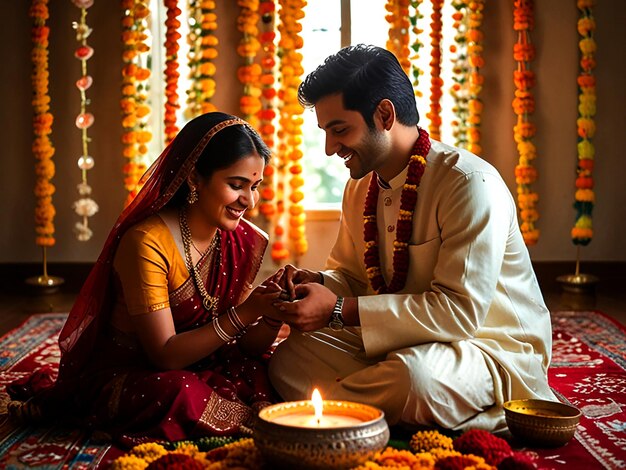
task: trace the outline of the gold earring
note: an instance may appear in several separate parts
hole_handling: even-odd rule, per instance
[[[198,200],[198,194],[195,187],[191,186],[187,198],[187,202],[190,206],[191,205],[195,204]]]

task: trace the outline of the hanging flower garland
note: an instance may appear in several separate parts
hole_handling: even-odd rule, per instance
[[[128,193],[125,206],[133,200],[139,190],[138,183],[146,168],[145,157],[148,152],[148,144],[152,139],[152,134],[149,129],[148,120],[151,110],[148,102],[147,91],[149,87],[148,82],[152,71],[148,67],[150,49],[148,45],[147,20],[151,12],[144,0],[122,0],[122,38],[123,42],[122,97],[120,104],[122,112],[122,132],[123,155],[127,160],[123,167],[124,179],[124,186]]]
[[[592,8],[595,4],[595,0],[577,0],[577,5],[580,11],[580,15],[577,25],[578,32],[581,37],[579,42],[580,58],[579,64],[580,70],[577,81],[579,89],[577,129],[578,136],[577,153],[577,175],[575,183],[576,190],[574,207],[576,211],[576,220],[571,232],[573,244],[585,246],[591,242],[593,236],[592,213],[595,200],[593,174],[595,148],[592,140],[595,134],[596,94],[596,86],[593,71],[596,65],[595,54],[597,46],[593,36],[596,26]]]
[[[177,17],[182,13],[177,4],[177,0],[164,0],[164,4],[166,8],[165,52],[165,96],[164,129],[165,145],[168,145],[178,133],[179,129],[176,123],[177,121],[176,112],[180,108],[178,92],[178,81],[180,74],[178,70],[178,52],[179,48],[178,41],[181,36],[178,30],[181,24]]]
[[[480,29],[482,24],[484,4],[486,0],[471,0],[468,5],[468,10],[467,48],[469,64],[471,68],[469,72],[468,119],[467,139],[468,141],[468,150],[477,155],[482,154],[482,148],[480,144],[481,138],[481,127],[483,104],[479,96],[481,92],[484,79],[479,70],[484,67],[484,59],[482,55],[483,49],[482,41],[483,35]]]
[[[534,58],[535,50],[530,41],[530,32],[534,26],[533,0],[514,0],[514,30],[518,32],[518,38],[514,48],[514,59],[517,63],[517,69],[514,73],[515,97],[512,103],[514,111],[517,116],[517,122],[514,128],[514,136],[519,155],[519,160],[515,170],[517,189],[518,206],[521,222],[520,228],[526,245],[533,245],[537,243],[539,236],[539,231],[535,226],[535,222],[540,218],[536,206],[539,196],[531,187],[537,178],[537,170],[531,163],[536,157],[536,149],[532,141],[536,131],[535,127],[530,121],[528,116],[534,112],[534,99],[531,90],[534,86],[535,78],[534,74],[529,68],[529,64]]]
[[[423,0],[410,0],[410,6],[414,14],[409,15],[409,19],[411,26],[411,33],[409,37],[413,36],[413,40],[410,45],[412,52],[410,57],[411,65],[411,74],[414,91],[416,96],[421,97],[423,94],[419,88],[419,79],[423,72],[418,65],[418,60],[420,56],[420,51],[423,46],[420,38],[423,30],[418,27],[419,21],[423,19],[423,15],[420,12],[420,6]]]
[[[242,118],[251,124],[257,131],[259,127],[259,122],[257,114],[262,108],[261,97],[260,78],[262,71],[261,65],[256,62],[256,58],[261,46],[258,36],[259,36],[258,24],[259,20],[259,0],[238,0],[240,11],[237,23],[238,30],[242,33],[242,37],[236,51],[244,60],[244,64],[238,68],[238,78],[243,86],[242,96],[240,98],[240,109],[242,113]]]
[[[303,204],[304,194],[301,189],[304,183],[300,161],[304,155],[301,149],[302,139],[303,109],[297,98],[297,90],[304,72],[302,65],[302,55],[299,51],[303,46],[303,39],[300,34],[302,27],[300,21],[304,16],[305,0],[280,0],[279,23],[278,28],[280,35],[279,47],[281,86],[278,97],[281,101],[279,124],[278,167],[276,227],[280,225],[285,208],[285,196],[289,193],[289,237],[296,257],[302,256],[308,249],[308,243],[305,237],[305,216]],[[272,246],[272,257],[277,264],[289,257],[290,251],[278,235]],[[287,171],[289,171],[289,191],[285,185],[287,179]]]
[[[215,32],[218,26],[217,22],[216,5],[214,0],[188,0],[188,14],[189,30],[187,41],[190,47],[188,54],[189,76],[191,80],[191,86],[187,93],[186,108],[184,114],[187,120],[202,114],[218,110],[211,101],[216,91],[216,83],[214,78],[216,73],[216,67],[213,61],[217,58],[218,54],[217,48],[218,42]]]
[[[411,68],[409,41],[409,0],[387,0],[385,8],[388,13],[385,18],[389,24],[388,39],[386,43],[387,49],[395,55],[408,76]]]
[[[275,13],[275,5],[274,0],[262,0],[259,5],[259,13],[261,17],[262,32],[259,37],[262,52],[260,61],[261,65],[261,74],[260,78],[261,90],[261,109],[258,113],[260,136],[272,151],[275,145],[275,135],[276,131],[274,121],[276,117],[275,104],[276,93],[274,72],[276,64],[276,53],[274,25]],[[275,171],[276,163],[272,161],[264,168],[264,177],[260,190],[259,211],[267,221],[273,220],[276,213],[276,207],[274,203],[275,195]],[[279,224],[273,227],[275,237],[283,236],[284,230]]]
[[[450,92],[454,103],[452,109],[455,117],[451,122],[452,133],[454,140],[455,146],[462,148],[467,148],[468,144],[468,131],[469,109],[468,103],[469,87],[469,67],[467,51],[468,33],[468,3],[464,0],[453,0],[452,5],[454,12],[452,15],[453,23],[453,27],[455,31],[454,42],[450,47],[452,67],[452,78],[453,84],[450,88]]]
[[[55,187],[51,182],[55,172],[55,166],[52,160],[55,150],[49,137],[51,133],[54,117],[50,110],[50,97],[48,93],[49,78],[48,65],[48,46],[49,28],[46,24],[49,17],[48,0],[33,0],[29,10],[29,15],[33,20],[31,36],[33,46],[31,57],[33,68],[31,76],[33,91],[32,104],[34,113],[33,120],[33,128],[34,138],[32,146],[32,151],[36,161],[35,165],[36,181],[34,191],[36,197],[35,220],[36,244],[44,248],[53,246],[55,242],[54,234],[55,230],[53,222],[56,211],[52,202],[52,196],[55,191]]]
[[[92,113],[87,112],[88,99],[85,92],[91,87],[93,80],[87,72],[87,62],[92,56],[95,50],[87,44],[87,39],[93,30],[86,24],[87,9],[93,5],[93,0],[71,0],[81,11],[80,21],[73,24],[79,46],[75,51],[74,55],[81,63],[81,77],[75,82],[80,94],[80,112],[75,121],[76,127],[81,130],[82,155],[78,158],[78,166],[81,171],[81,182],[77,187],[80,198],[73,205],[73,210],[83,219],[74,226],[74,231],[79,241],[87,241],[92,238],[93,233],[88,224],[88,218],[94,215],[99,209],[98,205],[91,197],[92,188],[88,183],[87,172],[92,169],[95,163],[93,157],[89,155],[88,146],[90,139],[87,131],[93,124],[95,119]]]
[[[430,65],[431,69],[430,108],[429,112],[426,114],[430,121],[429,130],[431,138],[435,140],[441,140],[440,130],[442,121],[441,118],[441,102],[443,81],[441,78],[441,50],[442,28],[442,8],[443,0],[432,0],[431,29],[430,35],[432,48]]]

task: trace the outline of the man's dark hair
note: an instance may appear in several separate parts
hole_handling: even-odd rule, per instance
[[[413,87],[409,79],[397,59],[391,52],[379,47],[360,44],[347,47],[328,57],[316,70],[309,74],[299,86],[298,95],[299,102],[306,108],[313,107],[320,99],[332,94],[342,94],[344,107],[349,110],[358,111],[370,128],[374,127],[373,115],[377,105],[384,99],[389,99],[394,105],[398,121],[405,126],[416,126],[419,120]]]

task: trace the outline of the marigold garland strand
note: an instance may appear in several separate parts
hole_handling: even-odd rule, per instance
[[[388,39],[386,43],[387,49],[395,55],[400,63],[405,72],[409,75],[411,68],[409,41],[410,37],[409,0],[387,0],[385,7],[387,13],[385,18],[389,24]]]
[[[243,34],[237,49],[238,55],[242,57],[244,62],[238,69],[238,78],[243,86],[239,104],[242,118],[251,124],[255,129],[259,129],[259,120],[257,114],[262,108],[261,98],[260,77],[262,70],[261,65],[256,61],[257,55],[261,47],[258,28],[259,18],[259,0],[238,0],[240,11],[237,22],[237,28]]]
[[[165,46],[165,96],[164,129],[165,145],[168,145],[178,133],[177,119],[176,112],[180,108],[178,90],[178,81],[180,74],[178,70],[179,65],[178,60],[178,54],[179,48],[178,41],[181,36],[178,30],[181,24],[178,18],[182,12],[177,5],[177,0],[164,0],[164,4],[166,8],[166,18],[165,25],[166,27],[164,48]]]
[[[261,56],[260,60],[261,68],[260,82],[261,86],[261,109],[258,113],[260,135],[269,148],[273,151],[275,147],[275,137],[276,129],[274,123],[276,117],[275,102],[276,95],[275,82],[276,51],[274,26],[275,22],[275,0],[262,0],[259,5],[259,12],[261,19],[261,32],[259,38],[261,46]],[[259,212],[267,221],[273,221],[277,211],[274,201],[276,193],[275,188],[276,179],[275,174],[276,167],[275,156],[272,151],[272,160],[264,169],[264,178],[260,188]],[[281,226],[274,224],[273,229],[275,237],[283,236],[284,230]]]
[[[469,86],[469,66],[467,49],[468,35],[468,2],[464,0],[453,0],[452,5],[454,12],[452,15],[453,23],[453,27],[455,31],[454,42],[450,47],[452,67],[452,79],[453,83],[450,89],[450,93],[453,99],[453,105],[452,110],[455,117],[451,122],[452,135],[454,139],[455,146],[462,148],[468,148],[468,130],[469,108],[468,104]]]
[[[31,81],[33,89],[32,105],[34,113],[33,120],[33,127],[34,139],[32,145],[32,151],[36,161],[35,166],[36,179],[34,191],[36,198],[35,217],[35,243],[44,249],[55,244],[54,234],[55,230],[54,223],[55,209],[51,199],[56,187],[50,182],[55,173],[55,166],[52,159],[55,150],[50,139],[54,117],[50,110],[48,59],[49,54],[48,47],[49,28],[46,24],[49,17],[48,0],[33,0],[29,10],[29,15],[33,22],[31,33],[33,47],[31,57],[33,67],[31,75]]]
[[[431,59],[430,63],[431,73],[430,102],[429,112],[425,115],[429,118],[429,130],[431,138],[435,140],[441,140],[440,129],[441,131],[441,102],[443,81],[441,77],[441,62],[442,16],[442,10],[443,0],[431,0],[432,5],[431,24],[431,30],[430,34],[432,47],[431,52]]]
[[[215,34],[218,27],[217,18],[215,11],[216,5],[214,0],[188,0],[188,15],[189,31],[187,39],[190,48],[188,53],[189,77],[191,81],[191,86],[187,93],[186,108],[184,113],[185,118],[189,120],[201,114],[218,110],[212,102],[216,90],[216,84],[215,80],[216,68],[214,61],[218,55],[218,40]]]
[[[393,244],[393,276],[388,286],[382,274],[380,259],[377,220],[377,208],[379,189],[378,178],[376,174],[372,174],[365,201],[363,214],[365,251],[364,256],[364,262],[368,279],[373,290],[378,294],[393,293],[403,289],[407,278],[409,266],[408,248],[413,228],[413,215],[417,199],[417,191],[426,167],[426,158],[431,146],[428,133],[419,127],[419,136],[414,145],[408,166],[407,177],[402,189],[400,210],[396,227],[396,238]]]
[[[481,140],[481,127],[483,104],[479,96],[482,90],[484,78],[481,74],[480,69],[484,67],[484,59],[482,55],[483,49],[483,34],[481,30],[485,0],[471,0],[468,5],[468,10],[467,49],[470,71],[468,77],[469,84],[468,95],[468,119],[467,132],[468,150],[477,155],[481,155],[482,149],[480,142]]]
[[[411,34],[408,36],[413,39],[410,43],[411,54],[410,58],[411,64],[411,72],[412,82],[415,94],[417,97],[421,97],[423,94],[419,88],[419,81],[423,72],[418,65],[418,61],[423,44],[420,38],[423,30],[418,27],[419,22],[423,19],[423,15],[420,12],[420,7],[423,0],[410,0],[410,6],[413,13],[409,15],[409,19],[411,26]]]
[[[595,55],[597,46],[593,36],[596,26],[592,8],[595,4],[595,0],[577,0],[577,6],[580,12],[577,28],[581,38],[578,44],[580,52],[579,73],[577,80],[579,91],[577,129],[578,138],[577,149],[577,165],[575,187],[576,187],[574,207],[576,211],[576,218],[574,226],[571,231],[571,237],[574,244],[585,246],[589,244],[593,237],[592,212],[595,200],[593,174],[595,151],[593,140],[596,128],[594,119],[596,112],[596,84],[593,72],[596,65]]]
[[[146,168],[145,157],[148,152],[148,145],[153,137],[148,125],[148,121],[151,111],[148,101],[147,90],[151,71],[148,66],[150,49],[148,45],[147,20],[150,15],[150,10],[145,0],[122,0],[122,36],[124,48],[122,57],[124,65],[122,69],[122,96],[120,103],[122,114],[122,132],[123,155],[126,159],[123,169],[124,177],[124,187],[128,193],[124,206],[131,202],[139,191],[138,183]]]
[[[526,245],[530,246],[537,243],[540,232],[535,226],[535,222],[540,218],[536,207],[540,195],[532,189],[532,184],[537,180],[537,171],[532,162],[536,157],[536,149],[532,139],[536,133],[536,129],[530,120],[530,116],[534,111],[534,98],[531,90],[534,86],[535,76],[528,65],[534,60],[535,50],[530,40],[530,32],[534,26],[533,0],[514,0],[514,29],[519,35],[513,51],[514,59],[517,63],[517,68],[514,72],[515,96],[512,105],[517,118],[517,122],[514,128],[514,136],[519,156],[518,164],[515,169],[515,175],[517,187],[517,196],[520,220],[520,228]]]
[[[92,238],[93,233],[88,224],[88,218],[94,215],[99,209],[98,205],[91,197],[92,188],[88,183],[87,173],[94,167],[94,158],[89,155],[88,148],[89,141],[88,130],[93,124],[95,119],[92,113],[86,111],[88,102],[86,91],[91,87],[93,80],[87,72],[87,62],[92,56],[94,52],[93,48],[87,44],[87,40],[93,30],[86,23],[87,9],[93,4],[93,0],[71,0],[80,10],[80,21],[73,24],[76,34],[76,38],[80,46],[75,50],[74,55],[81,63],[81,77],[75,82],[80,94],[80,112],[76,118],[75,125],[81,132],[82,154],[78,159],[78,166],[81,171],[81,182],[77,187],[80,198],[72,204],[74,210],[82,219],[75,224],[74,231],[79,241],[87,241]]]
[[[289,197],[288,216],[289,229],[288,235],[293,251],[291,251],[278,234],[272,246],[271,254],[274,261],[279,263],[292,255],[297,258],[305,254],[308,248],[308,243],[305,236],[305,216],[303,204],[304,194],[301,189],[304,183],[300,161],[303,157],[302,140],[303,109],[297,98],[297,90],[304,72],[302,65],[302,55],[299,51],[303,46],[303,37],[299,34],[303,28],[300,22],[304,15],[305,0],[278,0],[280,4],[278,29],[281,35],[278,45],[278,55],[280,59],[279,73],[281,85],[278,96],[281,101],[279,123],[278,142],[277,192],[276,199],[277,203],[276,226],[280,226],[285,207],[285,197]],[[284,185],[288,179],[289,189]]]

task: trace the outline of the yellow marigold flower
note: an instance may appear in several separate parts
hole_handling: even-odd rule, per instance
[[[579,48],[583,55],[589,55],[595,53],[597,49],[597,45],[594,39],[590,37],[586,37],[579,41]]]
[[[452,449],[438,448],[433,448],[429,453],[434,457],[436,461],[449,456],[458,456],[462,455],[461,453]]]
[[[110,469],[113,470],[144,470],[149,465],[146,461],[139,457],[131,454],[127,454],[129,455],[124,455],[114,460],[111,464]]]
[[[579,103],[578,110],[580,115],[585,116],[592,116],[596,114],[596,96],[593,94],[579,94]]]
[[[594,159],[595,154],[595,147],[589,140],[585,139],[580,141],[577,145],[578,154],[580,158]]]
[[[166,454],[167,454],[167,451],[162,445],[152,442],[137,445],[131,449],[130,454],[134,455],[141,458],[149,463],[157,459]]]
[[[591,229],[592,227],[592,218],[587,215],[581,215],[577,220],[575,224],[575,227],[581,229]]]
[[[589,189],[578,189],[575,194],[575,197],[576,201],[591,202],[593,203],[595,200],[595,196],[593,190]]]
[[[453,449],[452,438],[445,436],[437,431],[432,430],[430,431],[419,431],[412,436],[410,443],[411,449],[415,452],[429,452],[433,449],[439,448],[446,449]]]
[[[582,36],[587,36],[591,32],[596,30],[596,24],[594,19],[590,17],[584,17],[579,19],[577,25],[578,33]]]

